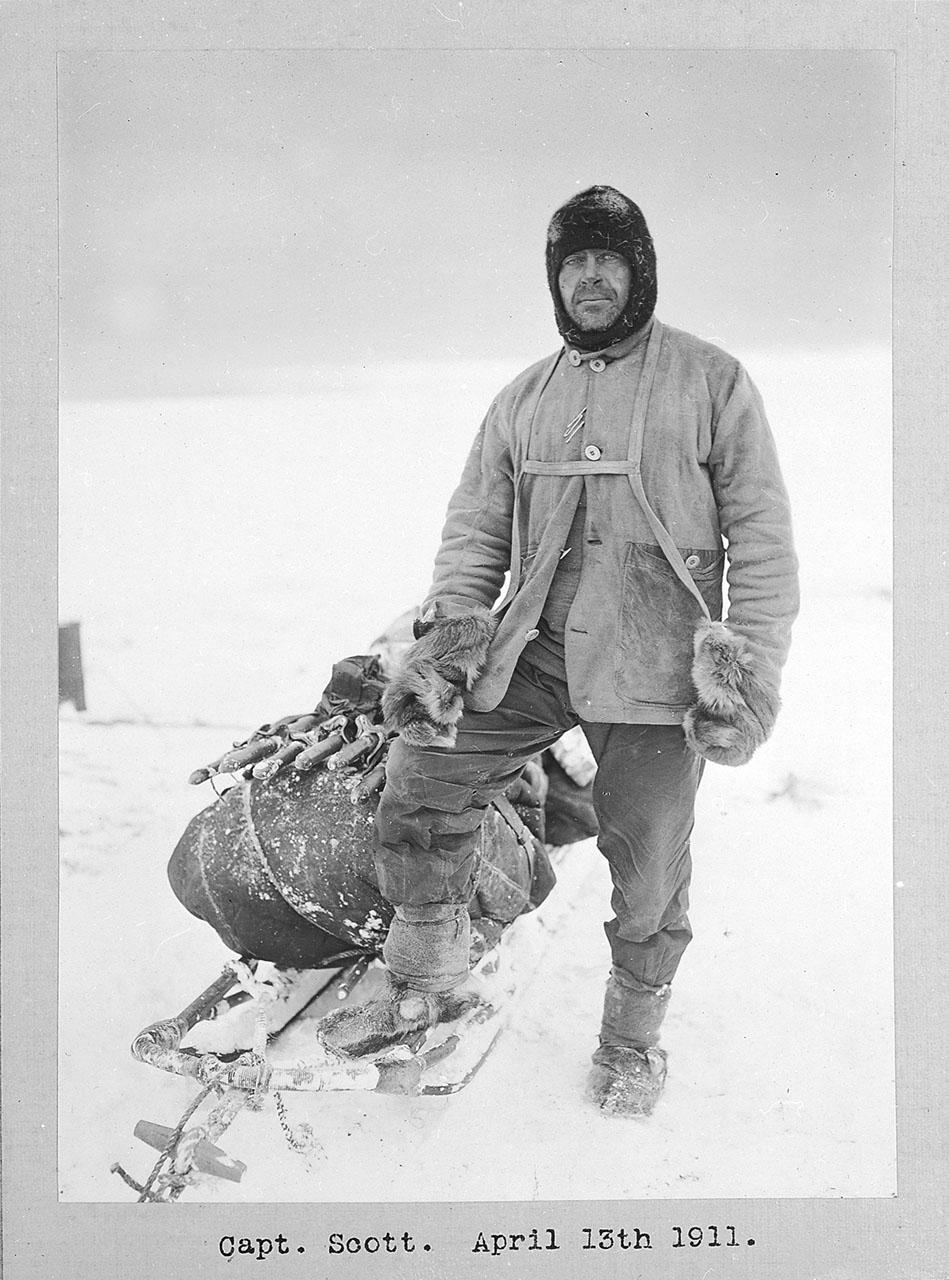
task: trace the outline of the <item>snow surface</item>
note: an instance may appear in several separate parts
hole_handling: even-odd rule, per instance
[[[406,1099],[360,1094],[287,1097],[292,1123],[309,1118],[320,1144],[308,1158],[289,1152],[272,1109],[241,1113],[220,1144],[250,1166],[240,1185],[208,1180],[187,1192],[187,1200],[416,1201],[893,1195],[895,1188],[891,871],[889,377],[883,352],[742,354],[766,399],[795,507],[804,591],[776,735],[745,769],[708,768],[697,808],[691,917],[696,936],[681,965],[663,1040],[671,1057],[667,1093],[650,1121],[605,1119],[583,1102],[583,1082],[596,1034],[609,955],[601,926],[608,913],[609,879],[592,842],[573,851],[576,887],[534,980],[521,992],[515,1017],[475,1081],[457,1097]],[[184,784],[188,773],[263,719],[313,705],[336,658],[360,650],[424,591],[447,499],[484,408],[515,367],[458,364],[324,371],[311,396],[67,403],[61,413],[61,620],[81,619],[88,711],[61,710],[60,1185],[64,1200],[128,1200],[133,1195],[108,1168],[115,1159],[141,1177],[155,1155],[130,1135],[138,1118],[173,1125],[196,1090],[132,1061],[127,1047],[137,1029],[182,1007],[218,973],[227,954],[211,930],[181,909],[165,882],[165,862],[190,815],[214,797]],[[87,1035],[88,1008],[102,1012],[99,1035]]]

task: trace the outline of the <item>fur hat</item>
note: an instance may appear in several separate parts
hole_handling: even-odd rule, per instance
[[[655,308],[657,291],[655,250],[644,217],[638,206],[617,190],[608,186],[594,186],[576,195],[555,212],[548,227],[546,253],[547,280],[554,303],[557,327],[566,342],[583,350],[599,350],[614,344],[647,323]],[[631,267],[632,277],[629,296],[623,312],[607,330],[585,331],[575,326],[563,305],[558,280],[562,262],[570,253],[590,248],[612,250],[622,255]]]

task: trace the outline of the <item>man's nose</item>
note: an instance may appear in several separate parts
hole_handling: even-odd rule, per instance
[[[596,254],[591,252],[586,255],[583,265],[581,276],[584,281],[592,281],[600,278],[601,273]]]

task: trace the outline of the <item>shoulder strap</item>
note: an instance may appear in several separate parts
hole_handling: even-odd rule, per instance
[[[629,478],[633,493],[649,523],[658,544],[682,584],[697,601],[705,618],[710,620],[709,608],[686,566],[672,538],[651,506],[645,493],[641,473],[641,458],[646,418],[662,340],[663,325],[655,318],[650,334],[643,368],[633,405],[628,458],[631,465]]]

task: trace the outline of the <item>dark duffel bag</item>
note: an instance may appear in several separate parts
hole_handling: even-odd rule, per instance
[[[176,896],[191,913],[211,925],[234,952],[294,968],[322,967],[339,958],[379,952],[393,912],[378,890],[370,838],[377,796],[353,802],[354,779],[340,772],[285,770],[266,782],[250,779],[236,784],[191,820],[172,854],[167,873]],[[555,880],[545,851],[506,799],[490,805],[483,825],[475,894],[468,908],[474,920],[483,920],[489,937],[545,899]]]

